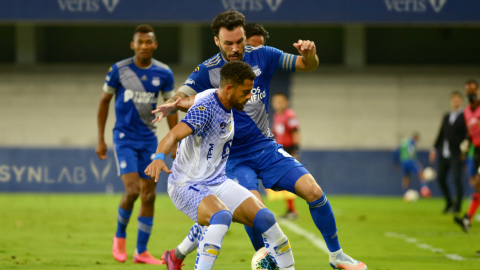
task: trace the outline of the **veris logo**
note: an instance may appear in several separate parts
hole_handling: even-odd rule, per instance
[[[278,8],[279,8],[283,1],[284,0],[221,0],[225,10],[232,9],[239,11],[263,11],[265,7],[268,7],[272,12],[276,12]]]
[[[102,4],[109,13],[113,12],[116,7],[121,0],[57,0],[59,6],[62,11],[77,12],[97,12],[101,10]]]
[[[389,11],[399,12],[406,12],[404,13],[413,12],[417,12],[421,13],[427,11],[429,6],[437,13],[441,12],[444,6],[447,2],[447,0],[384,0],[386,6]]]

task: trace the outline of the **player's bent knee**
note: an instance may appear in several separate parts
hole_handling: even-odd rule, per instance
[[[304,199],[308,203],[317,200],[322,197],[323,193],[322,189],[320,187],[316,182],[312,175],[311,174],[308,174],[304,175],[299,179],[295,185],[295,188],[297,195]]]
[[[125,196],[128,201],[134,201],[139,197],[140,193],[140,189],[137,187],[126,187],[125,192]]]
[[[253,227],[255,229],[263,233],[264,232],[266,231],[276,223],[276,220],[272,212],[266,208],[262,208],[264,209],[259,210],[256,215],[254,220]]]
[[[211,225],[216,224],[221,224],[225,225],[230,226],[233,217],[231,212],[227,210],[221,210],[213,214],[209,221],[210,226]]]
[[[141,197],[142,203],[147,204],[154,204],[156,196],[156,193],[154,192],[142,192]]]

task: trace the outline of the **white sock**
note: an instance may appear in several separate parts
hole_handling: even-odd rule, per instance
[[[343,251],[344,250],[340,249],[334,252],[329,252],[329,257],[330,261],[334,261],[336,259],[337,255],[343,252]]]
[[[201,240],[198,244],[196,266],[195,264],[195,269],[202,270],[211,270],[213,267],[213,265],[220,252],[224,237],[228,230],[229,226],[222,224],[216,224],[208,226],[201,239]]]
[[[188,234],[185,238],[180,245],[177,246],[179,251],[185,256],[186,256],[195,250],[196,250],[198,242],[198,238],[203,234],[207,227],[208,226],[202,226],[197,223],[195,223],[191,228]]]
[[[291,247],[287,237],[285,235],[277,223],[276,223],[261,235],[263,235],[266,248],[272,258],[274,258],[276,262],[279,269],[295,269],[288,267],[293,267],[294,262],[295,263]]]

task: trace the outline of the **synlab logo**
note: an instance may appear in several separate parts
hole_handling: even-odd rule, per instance
[[[388,11],[392,11],[400,13],[400,12],[404,13],[413,12],[421,13],[426,12],[429,8],[430,5],[434,12],[439,13],[447,2],[447,0],[390,0],[384,0]]]
[[[283,1],[284,0],[222,0],[222,3],[225,9],[225,10],[232,9],[239,11],[263,11],[265,6],[268,6],[269,8],[272,12],[276,12],[278,8],[279,8]]]
[[[101,10],[101,2],[105,8],[109,13],[113,12],[117,5],[119,4],[120,0],[57,0],[59,6],[62,11],[77,12],[97,12]]]
[[[111,163],[109,159],[107,164],[103,169],[101,175],[100,175],[99,171],[96,166],[93,160],[93,158],[91,158],[90,161],[90,167],[94,176],[95,176],[97,184],[98,183],[104,183],[105,178],[108,174],[109,173],[111,168]]]

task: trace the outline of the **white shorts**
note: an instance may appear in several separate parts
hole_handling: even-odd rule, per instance
[[[184,186],[176,186],[169,183],[168,186],[168,193],[175,207],[190,217],[193,221],[198,222],[197,217],[197,210],[200,203],[204,198],[210,195],[216,195],[227,207],[229,211],[233,214],[237,207],[248,198],[254,196],[252,193],[231,179],[229,179],[224,182],[214,185],[204,185],[192,183],[188,183]]]

